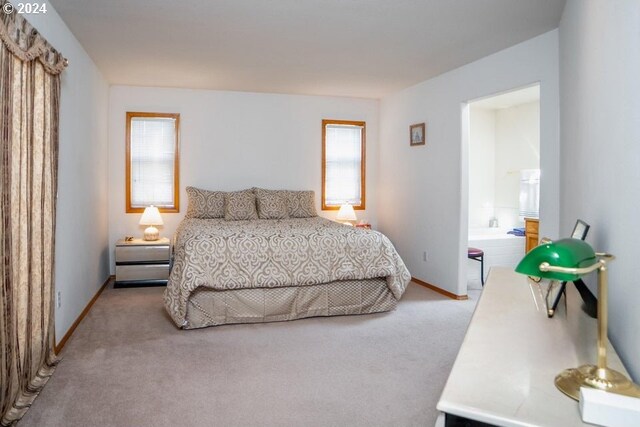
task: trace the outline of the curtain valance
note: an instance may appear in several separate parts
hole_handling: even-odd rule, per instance
[[[23,15],[18,14],[14,9],[13,13],[8,14],[0,11],[0,38],[8,50],[22,61],[26,61],[39,60],[43,65],[46,71],[51,74],[56,75],[61,73],[67,65],[67,60],[45,40],[36,29],[25,19]],[[6,0],[0,0],[0,8],[4,9],[5,3],[11,3]]]

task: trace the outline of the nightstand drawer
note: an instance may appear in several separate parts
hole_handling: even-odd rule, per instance
[[[125,281],[163,280],[167,280],[169,276],[169,264],[145,264],[141,265],[116,265],[116,282]]]
[[[116,246],[116,263],[133,263],[157,261],[169,261],[169,246],[159,245],[150,246],[136,245],[132,245],[130,246]]]

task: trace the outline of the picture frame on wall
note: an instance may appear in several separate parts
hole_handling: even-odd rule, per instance
[[[426,130],[425,123],[416,124],[410,125],[410,146],[417,146],[426,144]]]

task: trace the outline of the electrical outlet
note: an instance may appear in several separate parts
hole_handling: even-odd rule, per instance
[[[428,261],[428,253],[429,252],[425,251],[423,253],[423,261],[426,262]]]
[[[61,306],[61,291],[57,291],[56,294],[56,308],[60,308]]]

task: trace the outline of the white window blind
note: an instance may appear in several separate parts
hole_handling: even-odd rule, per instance
[[[363,127],[352,125],[327,124],[325,131],[325,182],[324,201],[326,206],[337,206],[347,203],[359,207],[362,203],[362,161]]]
[[[130,176],[131,208],[138,208],[153,205],[158,207],[175,208],[174,194],[176,147],[176,118],[152,117],[132,117],[130,125]]]

